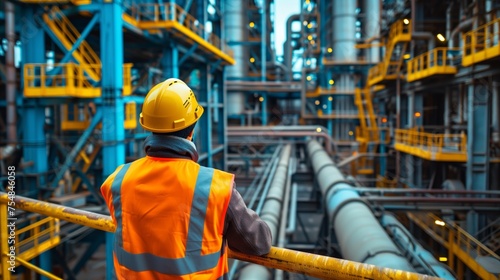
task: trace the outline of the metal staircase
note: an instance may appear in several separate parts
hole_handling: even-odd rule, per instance
[[[453,223],[446,222],[437,216],[431,213],[408,213],[407,217],[417,225],[436,241],[445,247],[448,251],[448,264],[453,270],[455,267],[455,259],[460,260],[471,270],[482,279],[487,279],[496,280],[500,279],[500,257],[490,249],[457,225]],[[458,279],[464,279],[463,275],[463,269],[458,269]]]
[[[81,35],[79,32],[64,14],[57,6],[53,6],[48,12],[43,15],[43,20],[67,51],[71,50]],[[86,41],[82,41],[78,47],[72,53],[73,58],[78,62],[88,76],[94,81],[100,81],[101,77],[101,62],[98,56]]]
[[[404,58],[404,54],[406,51],[407,44],[411,41],[411,27],[409,19],[404,19],[393,23],[390,29],[386,45],[386,50],[384,60],[376,65],[369,69],[368,76],[367,85],[372,86],[377,84],[381,84],[390,80],[395,80],[400,75],[400,71]]]

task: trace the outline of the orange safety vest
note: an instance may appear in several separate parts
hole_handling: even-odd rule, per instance
[[[156,158],[147,156],[118,168],[102,185],[101,191],[110,210],[111,216],[116,226],[114,246],[114,265],[117,278],[130,280],[155,279],[223,279],[228,272],[227,253],[222,234],[224,227],[226,213],[231,195],[234,175],[218,170],[201,166],[192,160],[171,158]]]

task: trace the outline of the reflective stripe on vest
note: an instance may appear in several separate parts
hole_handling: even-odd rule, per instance
[[[123,179],[130,166],[130,163],[123,166],[114,179],[111,188],[113,199],[114,210],[117,226],[115,233],[115,242],[114,251],[119,264],[124,266],[133,271],[154,271],[165,274],[176,275],[185,275],[213,268],[217,266],[220,256],[220,251],[211,254],[201,255],[204,225],[207,205],[209,197],[212,179],[214,170],[209,168],[200,167],[195,187],[190,216],[186,247],[185,258],[166,258],[147,253],[138,254],[130,253],[123,249],[122,230],[122,218],[121,187]]]

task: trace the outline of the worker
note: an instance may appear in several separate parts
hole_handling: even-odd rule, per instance
[[[269,227],[257,214],[246,206],[241,196],[234,186],[234,175],[220,170],[201,166],[197,163],[198,153],[192,140],[194,127],[204,112],[203,107],[199,105],[193,92],[182,80],[172,78],[159,83],[151,89],[145,98],[140,116],[140,124],[146,130],[153,133],[145,139],[144,147],[146,156],[135,161],[120,166],[105,181],[100,188],[116,227],[113,253],[115,276],[119,279],[227,279],[228,266],[227,255],[227,247],[233,250],[252,255],[263,255],[269,252],[272,239]]]

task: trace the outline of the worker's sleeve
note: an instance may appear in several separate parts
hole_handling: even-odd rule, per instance
[[[243,199],[237,190],[233,187],[232,193],[226,214],[225,223],[225,235],[229,248],[235,251],[255,255],[263,255],[269,253],[272,243],[272,239],[271,232],[268,225],[252,210],[247,207]]]

